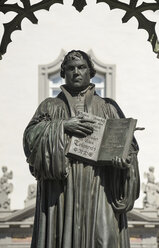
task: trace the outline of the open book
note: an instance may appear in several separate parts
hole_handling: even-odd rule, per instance
[[[88,137],[80,138],[72,136],[67,156],[71,158],[74,158],[80,161],[87,162],[99,165],[106,165],[111,163],[112,159],[116,156],[125,159],[128,157],[129,151],[137,121],[138,120],[130,118],[114,119],[106,119],[93,115],[87,114],[89,113],[82,112],[83,117],[92,119],[96,123],[92,124],[94,129],[93,134],[86,136]]]

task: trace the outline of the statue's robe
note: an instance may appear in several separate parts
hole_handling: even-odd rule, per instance
[[[71,96],[63,87],[63,92],[59,94],[56,98],[48,98],[41,103],[32,119],[26,129],[24,135],[24,149],[31,172],[37,180],[37,196],[35,217],[31,248],[130,248],[127,226],[126,212],[132,209],[135,200],[138,196],[139,192],[139,179],[137,159],[138,146],[134,138],[131,146],[130,153],[131,165],[130,169],[117,169],[111,166],[104,167],[91,165],[77,161],[70,161],[65,155],[70,136],[64,133],[63,120],[70,118],[73,113],[71,103]],[[124,118],[122,112],[116,103],[112,100],[107,98],[103,99],[96,94],[93,89],[89,89],[86,94],[85,99],[85,111],[104,118]]]

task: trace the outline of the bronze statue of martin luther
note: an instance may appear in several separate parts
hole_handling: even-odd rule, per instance
[[[33,234],[31,248],[130,248],[127,226],[126,212],[132,209],[135,199],[137,199],[139,194],[139,178],[137,158],[138,146],[134,138],[131,145],[129,159],[125,160],[115,157],[112,162],[113,166],[98,166],[73,159],[69,159],[66,155],[66,150],[72,135],[84,137],[89,135],[93,132],[92,119],[83,119],[78,112],[86,112],[104,118],[125,118],[117,103],[110,99],[106,98],[102,98],[95,93],[95,85],[90,83],[90,79],[95,76],[95,70],[90,58],[85,52],[78,50],[73,50],[66,55],[61,66],[61,77],[65,78],[65,84],[61,88],[61,93],[55,98],[48,98],[41,103],[27,127],[24,134],[24,150],[30,167],[30,171],[37,180],[37,200]]]

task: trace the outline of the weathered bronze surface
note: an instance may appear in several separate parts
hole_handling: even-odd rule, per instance
[[[72,135],[75,136],[86,137],[93,132],[93,121],[89,118],[83,119],[78,112],[83,111],[104,118],[125,118],[117,103],[110,99],[106,98],[104,99],[96,94],[94,85],[90,83],[90,78],[96,74],[89,56],[81,51],[74,51],[67,54],[61,67],[61,76],[66,79],[66,84],[61,87],[62,91],[56,98],[48,98],[41,103],[27,127],[24,133],[24,149],[31,172],[38,181],[36,210],[34,228],[31,248],[97,248],[130,248],[127,226],[126,212],[132,209],[135,200],[139,194],[139,178],[137,158],[138,146],[135,139],[133,139],[130,149],[129,157],[127,161],[117,157],[112,160],[113,166],[95,166],[88,163],[84,163],[74,159],[70,159],[65,156]]]
[[[11,41],[11,33],[17,30],[21,30],[21,24],[24,18],[26,18],[34,24],[38,24],[38,20],[35,15],[36,11],[44,9],[49,11],[50,7],[54,4],[58,3],[63,5],[63,0],[38,0],[40,1],[32,5],[29,0],[20,0],[24,6],[22,7],[18,5],[20,4],[16,3],[11,4],[7,3],[6,4],[7,0],[0,0],[0,12],[6,14],[9,12],[13,12],[17,15],[9,22],[4,24],[4,32],[0,46],[0,56],[5,54],[8,45]],[[138,22],[138,28],[146,30],[148,34],[148,41],[151,43],[153,51],[159,55],[159,43],[155,28],[156,23],[148,19],[144,14],[145,11],[150,10],[154,11],[154,12],[159,10],[159,0],[155,0],[154,2],[150,3],[142,2],[141,5],[139,0],[129,0],[129,3],[124,3],[124,1],[112,0],[97,0],[97,3],[103,2],[109,5],[110,9],[120,9],[125,11],[125,15],[123,16],[122,21],[124,23],[128,22],[132,17],[136,18]],[[80,13],[87,4],[85,0],[74,0],[72,4]]]

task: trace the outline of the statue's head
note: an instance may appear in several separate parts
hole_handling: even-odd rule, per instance
[[[75,90],[79,91],[85,89],[90,83],[90,79],[95,76],[96,70],[95,72],[94,66],[90,58],[85,52],[78,50],[72,50],[66,55],[61,66],[61,77],[64,78],[65,78],[66,84],[71,90]]]
[[[150,172],[154,172],[154,169],[156,169],[152,166],[150,166],[149,169]]]
[[[7,172],[7,167],[5,166],[2,167],[2,171],[3,173]]]

